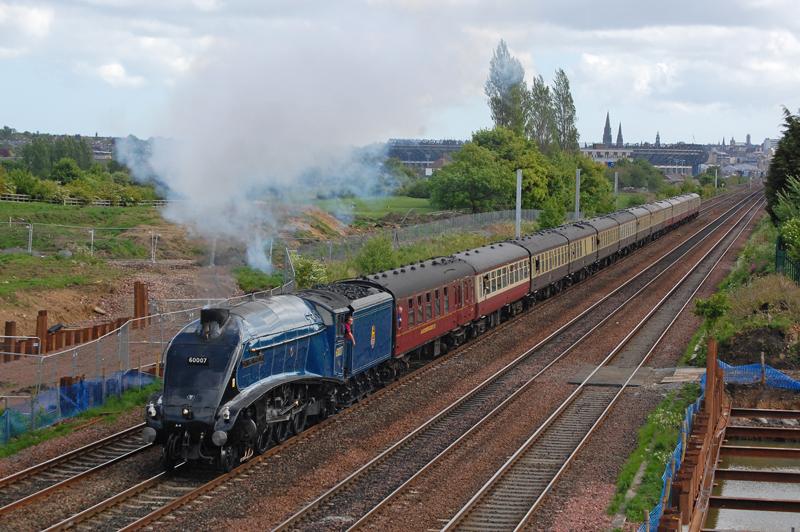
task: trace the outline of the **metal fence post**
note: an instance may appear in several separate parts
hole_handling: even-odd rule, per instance
[[[29,224],[28,225],[28,243],[27,250],[28,254],[32,254],[32,250],[33,228],[33,224],[31,223]]]
[[[93,249],[94,243],[95,231],[93,227],[89,232],[90,232],[90,255],[93,256]]]

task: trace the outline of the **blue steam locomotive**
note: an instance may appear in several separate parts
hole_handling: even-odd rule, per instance
[[[162,462],[167,469],[184,460],[204,460],[228,469],[303,430],[309,421],[323,419],[389,382],[409,368],[411,357],[436,357],[590,275],[697,216],[701,199],[695,194],[687,194],[479,248],[297,293],[272,297],[228,307],[202,309],[200,319],[188,325],[173,338],[165,353],[164,390],[146,405],[144,440],[162,444]],[[351,327],[355,342],[348,341],[347,327]]]

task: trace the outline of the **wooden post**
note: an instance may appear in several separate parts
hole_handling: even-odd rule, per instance
[[[12,337],[16,336],[16,321],[6,321],[5,324],[4,335],[8,337]],[[6,338],[4,342],[4,347],[3,351],[7,353],[15,353],[15,346],[16,342],[14,338]],[[11,361],[12,355],[8,354],[3,354],[3,362],[7,362]]]
[[[717,364],[717,342],[713,337],[708,340],[706,379],[705,408],[709,418],[708,420],[709,426],[713,428],[716,424],[717,397],[716,390]]]
[[[766,372],[765,355],[764,351],[761,351],[760,354],[761,376],[761,382],[762,388],[766,383]]]
[[[39,339],[40,347],[40,353],[44,354],[48,350],[46,344],[48,333],[48,318],[46,310],[39,310],[37,315],[36,328],[36,335]]]

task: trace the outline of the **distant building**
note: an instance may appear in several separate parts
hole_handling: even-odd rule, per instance
[[[390,139],[387,144],[387,157],[399,159],[405,166],[414,169],[423,175],[430,175],[437,169],[449,162],[452,154],[463,147],[464,141],[447,139],[442,140],[432,139]]]
[[[603,142],[602,142],[604,146],[612,146],[612,135],[610,123],[610,115],[608,111],[607,114],[604,129],[603,138]]]
[[[616,141],[616,148],[623,148],[624,144],[623,139],[621,126],[621,122],[619,125]]]

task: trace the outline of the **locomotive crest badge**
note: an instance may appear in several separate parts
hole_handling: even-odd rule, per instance
[[[376,338],[376,334],[375,327],[376,326],[372,325],[371,330],[371,337],[370,342],[371,348],[375,348]]]

